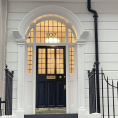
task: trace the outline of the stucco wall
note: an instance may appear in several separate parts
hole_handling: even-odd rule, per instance
[[[6,56],[6,44],[7,30],[7,0],[0,0],[0,96],[2,99],[3,101],[4,99],[4,89],[5,85],[4,87],[5,79],[5,73],[4,68],[5,70]]]
[[[84,0],[84,2],[70,2],[64,1],[62,2],[58,1],[48,2],[41,0],[43,1],[33,1],[35,2],[29,1],[22,1],[19,0],[15,1],[9,1],[8,4],[8,26],[7,47],[7,63],[9,67],[10,70],[14,70],[15,71],[15,75],[13,83],[13,113],[15,113],[17,100],[17,68],[18,64],[17,63],[18,59],[17,54],[17,43],[15,42],[15,38],[11,30],[15,30],[19,28],[18,27],[21,21],[27,13],[28,13],[32,10],[38,7],[46,5],[54,5],[61,6],[68,9],[77,15],[81,22],[84,27],[85,30],[89,30],[90,32],[86,40],[85,47],[85,83],[86,89],[85,88],[86,99],[86,106],[87,110],[89,106],[88,95],[89,90],[88,89],[88,83],[87,70],[91,69],[94,62],[95,55],[94,50],[94,28],[93,15],[87,11],[87,4]],[[98,20],[98,24],[99,42],[99,46],[100,64],[100,68],[102,67],[103,69],[107,76],[108,74],[110,81],[111,79],[118,80],[118,5],[114,2],[110,3],[106,2],[95,2],[93,3],[92,4],[92,8],[97,10],[99,15]],[[110,100],[110,105],[112,104]],[[103,90],[106,92],[106,89]],[[89,112],[89,111],[90,110],[86,111]],[[111,93],[110,96],[112,95]]]

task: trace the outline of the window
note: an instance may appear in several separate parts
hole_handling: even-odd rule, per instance
[[[70,73],[74,73],[74,47],[69,47],[69,54],[70,66]]]
[[[32,28],[29,34],[29,37],[31,37],[27,39],[27,43],[33,43],[34,41],[34,29]]]
[[[27,28],[26,35],[29,35],[29,37],[27,40],[27,45],[30,46],[33,44],[44,43],[65,43],[71,46],[73,42],[75,44],[76,32],[74,28],[67,20],[60,16],[60,17],[57,15],[54,16],[58,19],[59,17],[63,23],[59,21],[55,20],[52,20],[52,16],[54,15],[49,15],[49,19],[48,17],[47,19],[43,21],[40,19],[48,16],[47,15],[40,17],[34,20],[31,25]],[[38,74],[63,74],[64,72],[64,54],[63,49],[56,49],[54,52],[54,50],[49,48],[49,49],[45,50],[47,49],[40,48],[38,51]],[[74,73],[74,49],[75,48],[71,47],[69,49],[69,57],[70,73]],[[28,72],[29,74],[32,73],[32,53],[33,48],[32,47],[28,47]],[[55,60],[57,61],[52,61]],[[51,21],[50,19],[51,17]],[[46,64],[47,62],[47,66]],[[39,20],[41,21],[38,21]]]
[[[64,74],[64,53],[63,49],[56,49],[56,74]]]
[[[66,29],[65,25],[57,21],[51,20],[46,20],[48,21],[44,21],[36,25],[36,43],[65,43],[66,41]]]
[[[32,72],[32,47],[28,47],[28,74],[31,74]]]
[[[68,43],[75,43],[75,40],[73,34],[69,28],[68,30]]]
[[[38,74],[45,74],[46,72],[46,49],[40,48],[38,50]]]
[[[35,24],[37,26],[32,26],[33,28],[32,27],[30,31],[29,32],[30,27],[28,27],[27,32],[26,34],[30,36],[29,37],[27,40],[27,43],[75,43],[75,38],[73,32],[74,32],[74,28],[72,27],[71,29],[67,27],[66,26],[66,25],[58,21],[54,20],[47,20],[43,21],[39,23]],[[67,36],[66,34],[67,32]],[[67,40],[68,38],[68,42]],[[35,31],[37,32],[34,32]],[[75,34],[76,36],[76,33]]]
[[[47,49],[47,74],[55,74],[55,49],[53,48],[49,48],[51,49]]]

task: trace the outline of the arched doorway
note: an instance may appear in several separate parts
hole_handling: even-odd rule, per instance
[[[85,91],[84,82],[84,44],[89,31],[84,31],[83,27],[77,16],[70,11],[62,7],[58,6],[48,5],[50,6],[45,6],[37,8],[27,14],[20,24],[18,30],[13,31],[13,32],[16,37],[16,41],[18,45],[18,72],[17,101],[17,109],[16,114],[20,114],[21,117],[25,114],[35,114],[36,102],[36,88],[35,90],[36,84],[36,46],[40,44],[41,44],[41,46],[51,46],[66,46],[66,108],[66,113],[77,113],[81,116],[86,114],[85,101],[85,96],[84,89]],[[28,62],[27,64],[28,58],[28,48],[25,42],[27,41],[28,36],[29,35],[25,34],[26,30],[30,32],[31,28],[27,28],[35,23],[31,21],[33,21],[40,16],[44,15],[48,15],[47,14],[54,14],[64,18],[63,21],[59,20],[61,23],[65,24],[66,22],[71,25],[70,29],[73,34],[73,29],[74,27],[77,34],[76,39],[76,45],[75,43],[71,43],[72,47],[74,47],[74,53],[77,53],[77,58],[73,58],[78,61],[74,67],[77,66],[78,70],[77,72],[78,76],[74,78],[73,74],[68,74],[67,73],[69,73],[69,59],[68,62],[69,56],[69,47],[67,43],[62,44],[58,43],[38,43],[34,42],[27,45],[31,46],[34,50],[30,49],[33,51],[32,60],[33,58],[32,65],[33,70],[32,72],[32,76],[31,74],[27,74],[28,72],[27,67],[28,69]],[[76,84],[78,88],[77,88],[75,92],[73,89]],[[59,21],[56,19],[46,19],[49,20],[55,20]],[[45,16],[44,18],[42,21],[45,21]],[[78,91],[76,95],[76,93],[77,89]],[[73,78],[71,79],[67,79],[68,78]],[[72,99],[75,98],[75,101]]]
[[[75,101],[76,103],[74,107],[77,111],[77,99],[74,100],[74,98],[77,98],[77,68],[76,61],[77,63],[76,56],[76,32],[73,26],[64,18],[60,16],[52,14],[48,14],[48,15],[41,16],[33,21],[29,27],[28,28],[26,34],[29,38],[27,39],[26,58],[26,65],[27,63],[26,70],[27,74],[26,75],[27,80],[25,81],[27,87],[26,90],[26,101],[27,103],[27,99],[33,97],[31,96],[35,96],[36,105],[35,103],[36,108],[62,107],[66,107],[67,102],[65,101],[70,98],[71,98],[70,102],[71,102]],[[35,83],[34,88],[36,90],[35,94],[27,94],[30,89],[32,85],[30,84]],[[66,84],[68,84],[69,88],[67,91]],[[33,77],[33,73],[36,73],[35,77]],[[70,90],[73,89],[74,93]],[[27,110],[30,107],[26,107]],[[65,97],[69,95],[69,97]],[[69,93],[65,92],[68,91]]]

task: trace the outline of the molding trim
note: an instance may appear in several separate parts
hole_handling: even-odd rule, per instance
[[[24,44],[25,46],[26,40],[24,39],[16,39],[16,43],[17,41],[18,45],[21,44],[23,45]]]
[[[25,33],[28,27],[31,23],[31,22],[40,16],[48,14],[55,14],[63,17],[69,21],[73,26],[75,29],[77,33],[77,38],[78,40],[83,33],[84,29],[81,22],[80,21],[76,15],[67,9],[64,8],[59,6],[52,5],[48,5],[46,6],[39,7],[33,10],[27,14],[21,22],[18,29],[19,34],[21,35],[24,40],[25,36]]]

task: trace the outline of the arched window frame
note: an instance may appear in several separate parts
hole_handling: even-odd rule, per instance
[[[32,45],[41,45],[39,44],[44,45],[48,45],[46,44],[50,45],[48,44],[52,45],[50,44],[60,45],[64,45],[62,44],[67,45],[75,45],[77,37],[77,34],[74,28],[70,22],[62,17],[61,17],[57,15],[44,15],[44,18],[42,15],[42,18],[36,20],[36,19],[33,21],[32,22],[29,27],[28,27],[26,32],[26,36],[29,37],[29,34],[33,27],[34,31],[34,42],[32,43],[26,43],[26,44],[31,46]],[[42,22],[47,20],[52,20],[57,21],[65,25],[66,29],[66,43],[36,43],[36,26],[37,24]],[[68,29],[70,29],[74,37],[75,41],[75,43],[68,43]]]

